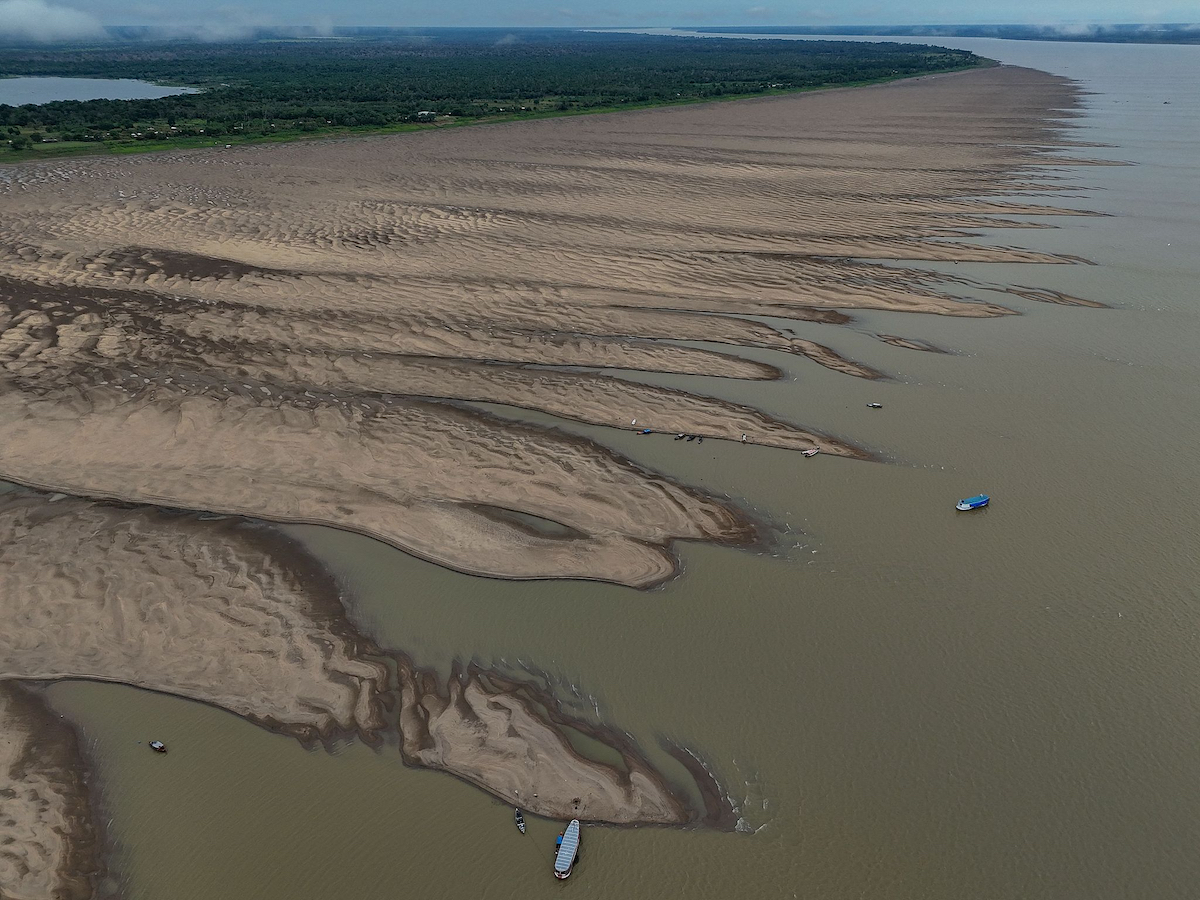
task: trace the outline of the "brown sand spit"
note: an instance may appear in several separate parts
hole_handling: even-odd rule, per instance
[[[529,686],[507,681],[474,668],[464,672],[455,666],[443,691],[434,672],[413,671],[408,665],[402,672],[400,728],[403,735],[402,752],[407,761],[452,773],[534,813],[557,818],[576,818],[620,824],[684,824],[692,815],[668,788],[661,776],[620,740],[610,742],[622,755],[625,770],[579,757],[545,712],[553,701],[532,695]],[[612,734],[593,731],[592,736],[603,740]],[[563,798],[569,798],[564,811]]]
[[[921,339],[912,338],[887,334],[880,334],[875,336],[881,341],[892,346],[919,351],[938,353],[947,353],[944,349]]]
[[[402,749],[406,762],[451,772],[503,798],[545,815],[626,824],[679,824],[693,816],[621,733],[574,722],[556,710],[552,696],[473,668],[466,679],[453,678],[445,695],[438,693],[436,679],[398,656],[394,681],[384,654],[349,625],[333,579],[297,546],[269,528],[235,520],[213,520],[141,506],[124,507],[18,492],[0,496],[0,616],[5,622],[0,647],[0,779],[49,778],[28,762],[26,733],[8,724],[20,695],[3,680],[95,679],[125,683],[211,704],[307,741],[353,731],[372,741],[394,726],[383,701],[400,693]],[[67,854],[67,849],[36,837],[39,814],[61,824],[81,792],[73,789],[48,807],[0,814],[0,828],[25,829],[23,853]],[[564,738],[560,727],[591,728],[591,736],[616,748],[625,762],[622,770],[583,758]],[[45,757],[49,766],[70,745],[56,729],[35,729],[57,748]]]
[[[23,483],[83,495],[146,501],[167,506],[253,515],[274,520],[326,524],[375,536],[430,560],[464,570],[513,578],[578,577],[647,587],[672,575],[676,563],[666,546],[680,538],[747,544],[756,534],[748,520],[710,498],[645,471],[589,442],[443,405],[404,400],[364,410],[343,400],[316,398],[302,405],[272,395],[272,387],[239,382],[240,397],[187,396],[173,383],[131,395],[119,386],[59,390],[50,402],[23,391],[0,392],[0,419],[8,423],[0,443],[6,474]],[[479,506],[526,513],[568,527],[569,537],[545,536],[480,513]]]
[[[0,683],[0,896],[6,900],[85,900],[93,896],[94,886],[103,873],[97,838],[88,806],[82,758],[73,733],[36,698],[14,683]]]
[[[42,496],[0,494],[0,605],[6,626],[0,633],[0,679],[42,680],[76,676],[124,683],[215,704],[245,717],[308,738],[353,732],[369,737],[383,725],[379,694],[386,689],[387,667],[363,660],[359,639],[345,628],[341,607],[306,590],[302,570],[283,563],[259,544],[265,530],[232,521],[200,522],[189,516],[144,508],[124,509],[67,498],[49,504]]]
[[[1010,198],[1020,188],[1054,189],[1045,167],[1070,164],[1049,154],[1077,97],[1068,81],[1029,70],[1002,67],[856,90],[359,140],[83,161],[11,169],[0,183],[5,212],[0,232],[0,476],[83,494],[329,524],[365,532],[449,567],[507,577],[581,576],[646,587],[676,570],[669,545],[679,538],[747,544],[754,532],[741,514],[591,443],[546,428],[506,424],[461,401],[503,404],[597,425],[690,433],[861,458],[869,455],[850,443],[690,389],[642,384],[619,370],[750,379],[778,378],[781,368],[737,355],[739,346],[779,350],[856,377],[879,377],[877,369],[749,316],[837,324],[856,308],[980,317],[1010,315],[1005,306],[960,299],[952,291],[968,283],[894,265],[905,260],[1072,262],[1043,252],[961,241],[984,225],[1020,226],[1009,217],[1061,212]],[[565,527],[559,535],[537,534],[481,512],[490,508],[549,519]],[[1061,303],[1082,301],[1018,287],[1021,296]]]

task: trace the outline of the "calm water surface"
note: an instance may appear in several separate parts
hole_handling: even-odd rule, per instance
[[[1197,653],[1200,405],[1200,92],[1200,48],[957,40],[952,44],[1079,79],[1091,94],[1076,138],[1115,146],[1075,152],[1136,165],[1067,169],[1072,205],[1108,212],[1108,218],[1059,218],[1059,231],[1000,232],[980,238],[1083,255],[1099,266],[968,266],[977,278],[1044,286],[1110,303],[1112,310],[1069,309],[1005,299],[1027,315],[988,322],[876,313],[861,316],[856,330],[793,326],[897,376],[887,384],[858,383],[791,356],[747,353],[790,368],[790,379],[767,385],[711,380],[700,387],[881,447],[892,464],[872,465],[709,441],[700,446],[570,425],[650,465],[740,498],[785,526],[776,554],[684,547],[685,576],[650,594],[597,584],[502,582],[450,573],[360,537],[314,528],[294,529],[343,579],[355,596],[354,617],[381,642],[442,670],[455,658],[548,671],[568,698],[639,736],[654,756],[657,735],[679,739],[709,759],[740,808],[743,833],[587,828],[577,874],[564,886],[549,876],[554,823],[534,819],[522,839],[507,807],[447,776],[402,768],[395,747],[309,751],[225,713],[113,685],[61,684],[47,690],[55,707],[80,725],[94,763],[128,898],[461,897],[734,897],[911,900],[1191,898],[1200,879],[1200,657]],[[956,355],[923,354],[882,345],[869,336],[878,331],[930,339]],[[982,489],[996,498],[988,511],[959,517],[952,502]],[[156,758],[135,741],[164,734],[173,752]]]
[[[195,89],[160,85],[129,79],[108,79],[61,77],[15,77],[0,79],[0,103],[15,106],[27,104],[39,104],[63,100],[84,101],[98,99],[129,100],[134,99],[154,99],[184,93],[196,93]]]

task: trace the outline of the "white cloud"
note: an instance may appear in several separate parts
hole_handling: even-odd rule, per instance
[[[68,7],[49,4],[41,0],[0,0],[0,42],[46,42],[104,38],[106,34],[97,19],[88,13]]]

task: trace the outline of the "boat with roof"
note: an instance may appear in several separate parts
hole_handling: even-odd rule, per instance
[[[578,857],[580,841],[580,823],[578,819],[573,819],[559,838],[554,866],[554,876],[561,880],[568,878]]]
[[[986,507],[990,501],[990,497],[985,494],[981,494],[960,500],[956,505],[956,509],[960,511],[967,511]]]

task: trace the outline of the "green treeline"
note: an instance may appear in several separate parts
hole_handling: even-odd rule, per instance
[[[378,38],[265,41],[231,44],[119,42],[98,47],[0,48],[0,75],[40,75],[126,78],[198,86],[202,92],[150,100],[63,101],[17,107],[0,105],[0,140],[7,136],[15,149],[28,151],[27,141],[130,143],[171,141],[227,135],[244,138],[395,126],[447,116],[469,119],[502,115],[545,114],[754,94],[863,82],[966,67],[982,62],[971,53],[927,46],[849,42],[750,41],[558,31],[447,30]]]

